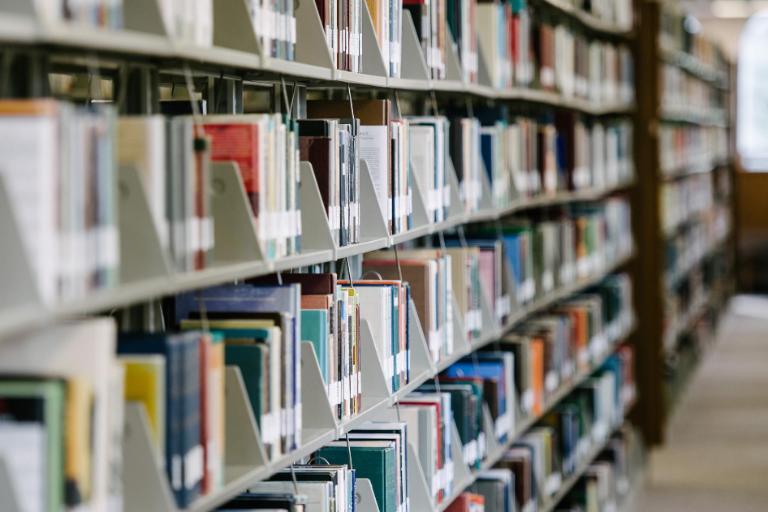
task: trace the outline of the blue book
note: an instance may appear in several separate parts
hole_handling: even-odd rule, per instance
[[[118,354],[159,354],[166,358],[166,461],[166,468],[173,493],[180,508],[187,508],[201,493],[203,473],[202,446],[200,437],[201,423],[199,369],[200,357],[199,350],[200,332],[186,332],[181,334],[151,333],[136,333],[120,334],[118,341]]]

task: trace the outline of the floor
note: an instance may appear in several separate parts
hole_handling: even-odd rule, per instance
[[[668,442],[663,448],[651,454],[645,479],[646,485],[635,502],[634,512],[768,512],[768,298],[742,296],[734,299],[720,330],[719,337],[691,382],[670,423]]]

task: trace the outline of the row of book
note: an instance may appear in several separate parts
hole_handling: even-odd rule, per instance
[[[331,274],[287,274],[282,285],[270,283],[278,277],[260,278],[258,282],[216,287],[169,298],[163,306],[169,332],[126,331],[116,335],[112,320],[83,321],[44,331],[20,343],[0,346],[2,375],[13,375],[0,381],[0,402],[3,406],[0,458],[25,477],[19,494],[52,503],[40,510],[59,510],[58,503],[74,504],[109,499],[109,492],[119,492],[119,472],[105,471],[105,464],[119,468],[119,449],[109,444],[120,437],[122,398],[144,405],[157,466],[164,469],[179,508],[222,487],[225,478],[226,418],[225,366],[239,369],[267,457],[272,461],[302,446],[302,400],[299,340],[308,340],[316,350],[333,409],[340,420],[362,413],[362,390],[360,325],[370,325],[377,353],[395,391],[410,379],[410,356],[407,308],[410,285],[394,280],[343,282]],[[483,417],[487,406],[497,441],[504,443],[515,429],[517,419],[540,414],[558,390],[602,361],[607,350],[626,333],[631,321],[631,291],[627,276],[615,276],[526,323],[492,347],[458,362],[399,402],[399,417],[406,423],[433,496],[438,501],[452,494],[451,431],[455,422],[466,462],[476,469],[487,453]],[[347,462],[348,443],[342,441],[319,452],[318,460]],[[350,434],[350,442],[367,450],[372,433],[361,428]],[[408,490],[401,488],[395,510],[401,510]],[[404,469],[404,452],[396,451],[399,471]],[[39,353],[60,353],[59,358],[39,358]],[[27,438],[30,450],[16,446]],[[391,483],[378,484],[382,490],[391,491]],[[404,486],[407,477],[391,479]],[[402,436],[398,451],[408,445]],[[36,463],[20,467],[25,458]]]
[[[57,297],[69,299],[112,286],[117,283],[120,258],[117,218],[117,189],[115,151],[115,129],[116,117],[111,109],[98,107],[79,107],[51,100],[5,100],[0,102],[0,130],[3,136],[0,145],[6,157],[0,173],[9,208],[13,213],[24,251],[33,270],[38,294],[43,301],[51,301]]]
[[[613,433],[605,447],[591,464],[587,468],[583,475],[558,506],[556,510],[560,512],[575,512],[585,510],[591,511],[608,510],[623,510],[630,500],[632,486],[639,470],[638,452],[641,448],[641,442],[637,433],[630,425],[624,425]]]
[[[634,21],[634,10],[632,2],[628,0],[566,0],[557,4],[573,7],[601,21],[614,25],[615,27],[627,30],[631,29]]]
[[[661,214],[661,225],[664,234],[671,234],[681,226],[699,217],[712,209],[715,201],[715,189],[713,185],[713,177],[709,174],[687,176],[685,179],[663,183],[660,192]]]
[[[715,204],[697,223],[693,223],[673,236],[668,238],[665,243],[665,257],[664,261],[665,279],[670,288],[696,266],[709,254],[724,242],[730,231],[732,221],[729,209],[720,204]]]
[[[672,111],[687,111],[691,110],[718,111],[726,107],[723,91],[674,65],[664,64],[661,71],[662,103],[664,109]]]
[[[483,29],[479,34],[479,41],[493,87],[501,89],[516,87],[529,87],[558,93],[567,98],[579,98],[596,103],[630,103],[634,100],[633,63],[631,52],[628,46],[594,38],[570,24],[546,15],[538,9],[530,10],[519,2],[508,5],[503,3],[481,2],[478,6],[478,18]]]
[[[444,503],[455,494],[454,463],[450,447],[457,432],[464,447],[462,457],[477,469],[484,457],[484,439],[476,425],[482,422],[483,410],[501,408],[501,414],[511,414],[515,397],[513,352],[480,352],[477,358],[459,362],[432,383],[426,384],[403,400],[389,418],[367,423],[353,430],[345,437],[318,450],[305,463],[280,471],[265,481],[254,485],[243,495],[223,506],[222,510],[247,508],[244,504],[269,503],[273,500],[296,500],[312,511],[328,511],[329,503],[336,502],[336,510],[355,510],[347,500],[361,479],[370,481],[379,510],[393,512],[410,510],[409,487],[409,472],[416,470],[416,461],[409,459],[408,446],[412,446],[434,503],[457,511],[478,505],[501,511],[523,510],[528,502],[544,502],[559,489],[562,480],[579,470],[597,446],[605,446],[608,451],[617,448],[613,432],[621,423],[634,390],[631,349],[625,347],[604,362],[593,376],[585,381],[541,420],[539,424],[511,444],[495,468],[477,472],[475,483],[451,503]],[[496,435],[505,441],[513,432],[514,421],[504,426],[496,422]],[[467,442],[465,436],[477,436]],[[459,428],[454,433],[452,423]]]
[[[74,3],[67,0],[54,0],[50,1],[40,1],[32,2],[37,18],[46,23],[69,23],[114,29],[123,28],[123,0],[85,0]]]
[[[295,11],[296,7],[292,2],[276,0],[246,0],[246,4],[254,30],[257,36],[264,56],[292,61],[295,57],[295,50],[298,32],[297,28]]]
[[[671,3],[663,6],[660,22],[661,27],[660,42],[662,47],[683,53],[693,58],[699,64],[716,71],[723,71],[728,68],[727,59],[721,48],[713,42],[709,40],[696,28],[698,23],[685,13],[676,8]]]
[[[727,159],[729,150],[728,146],[729,142],[727,128],[715,126],[691,126],[668,124],[662,124],[659,129],[660,163],[663,175],[672,176],[680,173],[710,170]]]
[[[626,366],[633,364],[618,354],[611,357],[598,372],[578,386],[546,415],[539,423],[514,443],[508,451],[504,453],[494,469],[511,471],[514,478],[514,500],[517,508],[501,510],[534,510],[549,504],[560,489],[564,480],[580,471],[583,465],[590,463],[595,452],[610,444],[611,436],[623,423],[625,411],[629,403],[624,400],[622,391]]]
[[[363,0],[314,0],[324,29],[326,40],[333,64],[335,69],[344,70],[358,73],[362,71],[363,51],[362,22]]]

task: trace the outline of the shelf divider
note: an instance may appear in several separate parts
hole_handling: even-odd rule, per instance
[[[412,511],[430,511],[434,509],[434,502],[431,491],[427,483],[426,477],[418,455],[410,440],[407,445],[408,477],[408,489],[410,496],[410,506]]]
[[[251,262],[264,261],[262,246],[258,237],[256,225],[240,174],[238,166],[235,162],[212,162],[213,190],[211,201],[215,240],[213,252],[214,266],[230,263]]]
[[[36,279],[34,269],[30,267],[30,259],[27,255],[23,238],[11,201],[11,197],[0,175],[0,240],[3,240],[3,264],[0,271],[0,275],[3,285],[0,289],[0,311],[7,311],[18,305],[41,305],[42,299]]]
[[[361,372],[363,396],[362,403],[362,413],[371,408],[376,406],[391,396],[392,390],[391,378],[388,378],[384,371],[385,365],[382,365],[381,357],[376,348],[372,333],[368,321],[363,319],[360,323],[360,348]]]
[[[454,481],[453,494],[455,495],[457,490],[464,490],[473,480],[472,472],[464,458],[464,453],[462,444],[455,421],[451,420],[451,457],[453,465],[453,483]]]
[[[427,207],[424,193],[421,189],[421,186],[415,178],[412,182],[412,205],[413,209],[412,214],[412,225],[414,230],[424,226],[432,224],[433,215]],[[412,173],[414,176],[421,171],[414,168],[413,163],[411,163]]]
[[[336,415],[329,399],[326,385],[322,378],[317,357],[311,342],[303,341],[301,345],[301,378],[302,400],[302,432],[303,436],[302,443],[307,445],[312,439],[330,431],[336,431],[337,427]],[[312,437],[304,434],[319,431],[319,435]]]
[[[410,332],[409,347],[411,358],[411,378],[426,373],[434,375],[436,372],[436,367],[433,361],[429,348],[414,301],[410,298],[409,303],[409,326]]]
[[[465,208],[460,191],[460,184],[452,158],[446,156],[446,170],[448,182],[450,197],[449,218],[463,217],[465,214]]]
[[[306,0],[297,3],[295,12],[297,32],[301,36],[297,38],[295,50],[295,61],[333,70],[334,66],[326,36],[315,2]]]
[[[300,164],[300,176],[302,239],[302,250],[329,250],[333,251],[336,249],[327,214],[313,170],[312,164],[304,160]]]
[[[162,11],[157,0],[131,0],[123,4],[124,27],[127,29],[159,36],[169,37],[168,29],[162,15]],[[222,2],[215,2],[213,6],[218,6]]]
[[[176,507],[165,472],[160,469],[157,456],[152,445],[146,412],[143,404],[128,401],[125,405],[125,425],[123,441],[123,478],[124,486],[123,490],[125,502],[134,510],[150,510],[162,512],[176,512]]]
[[[372,485],[370,480],[365,478],[356,478],[356,494],[355,498],[356,500],[357,510],[361,512],[379,512],[379,508],[373,490]]]
[[[459,57],[457,51],[457,46],[452,33],[448,30],[446,32],[448,38],[446,48],[445,64],[446,68],[446,81],[454,81],[459,83],[463,83],[463,73]]]
[[[381,211],[373,182],[366,160],[360,159],[360,196],[359,200],[360,212],[360,221],[361,235],[360,243],[381,239],[389,239],[389,232],[387,222],[381,215]]]
[[[165,278],[171,275],[169,257],[160,239],[155,221],[150,212],[148,199],[136,169],[132,167],[120,167],[118,175],[118,192],[120,256],[120,282],[124,284],[154,278]]]
[[[256,33],[248,7],[245,0],[231,0],[227,1],[213,1],[214,46],[237,50],[263,57],[263,52]],[[128,4],[135,1],[131,0]]]
[[[228,476],[235,474],[239,476],[255,469],[267,466],[269,461],[266,452],[244,383],[240,368],[233,366],[226,366],[225,392],[226,444],[225,450],[226,472]]]
[[[428,82],[430,78],[430,73],[426,63],[421,44],[418,37],[413,20],[409,11],[404,9],[402,10],[402,32],[401,47],[402,49],[401,78]]]
[[[362,73],[368,75],[388,77],[389,73],[389,63],[384,61],[370,13],[367,2],[362,2],[362,6],[363,10],[361,14],[362,20],[362,50],[363,54],[362,63]]]

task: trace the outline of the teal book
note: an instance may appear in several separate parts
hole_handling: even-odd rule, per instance
[[[262,428],[261,421],[262,416],[266,411],[267,402],[266,398],[268,349],[266,345],[260,344],[251,345],[225,345],[225,362],[226,366],[234,365],[240,369],[245,387],[252,407],[253,413],[259,427]]]
[[[328,374],[328,310],[310,310],[306,309],[301,311],[301,340],[311,342],[316,353],[324,383],[328,384],[329,375]]]
[[[350,440],[349,448],[346,441],[337,441],[319,450],[316,455],[319,460],[327,460],[329,464],[337,464],[348,465],[351,451],[352,466],[357,479],[363,478],[371,481],[374,493],[380,512],[397,512],[397,455],[394,441],[364,440]]]

